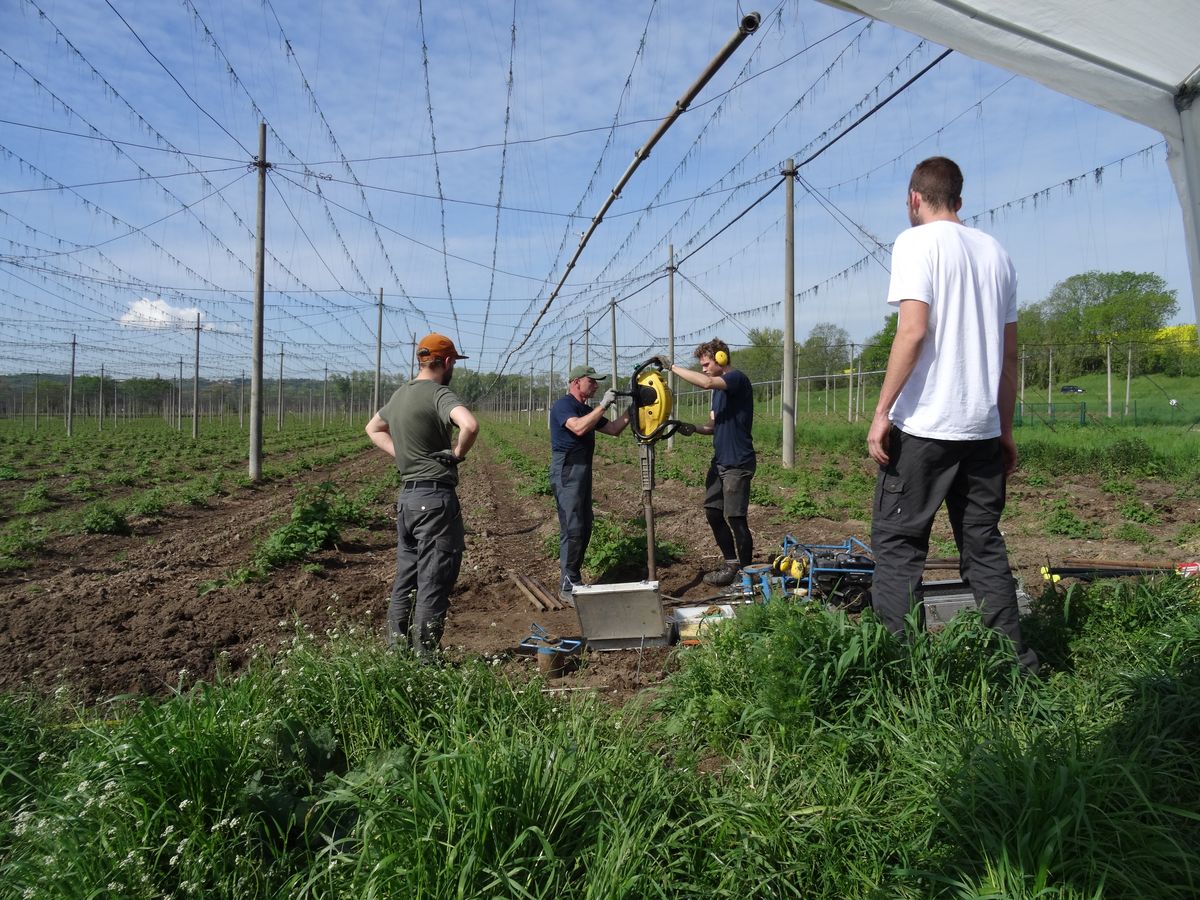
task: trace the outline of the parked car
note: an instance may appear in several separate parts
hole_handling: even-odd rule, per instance
[[[1079,386],[1070,384],[1065,384],[1060,387],[1060,393],[1067,394],[1080,394],[1085,392],[1083,388]]]

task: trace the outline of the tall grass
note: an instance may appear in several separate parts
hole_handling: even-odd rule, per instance
[[[1194,583],[1170,580],[1136,588],[1115,583],[1043,596],[1026,625],[1051,674],[1044,680],[1021,677],[1010,647],[970,616],[957,619],[941,634],[897,642],[874,620],[777,602],[748,609],[701,646],[687,650],[651,704],[612,709],[590,700],[555,702],[534,681],[509,682],[482,663],[423,665],[407,654],[387,653],[370,634],[330,632],[320,641],[299,634],[284,653],[236,679],[221,678],[163,701],[125,699],[91,710],[65,700],[0,699],[0,878],[6,896],[55,897],[772,897],[1178,897],[1195,897],[1200,889],[1200,609]]]

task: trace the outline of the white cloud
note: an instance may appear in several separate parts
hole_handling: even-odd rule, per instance
[[[141,298],[132,302],[127,312],[120,317],[120,324],[128,327],[152,329],[164,329],[194,325],[198,315],[203,318],[201,311],[194,307],[185,308],[172,306],[162,299]]]

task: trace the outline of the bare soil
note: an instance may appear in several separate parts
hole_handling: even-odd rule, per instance
[[[0,690],[52,690],[65,683],[79,699],[94,703],[121,694],[162,695],[225,671],[237,673],[257,654],[274,652],[301,628],[321,637],[327,629],[355,625],[382,635],[388,593],[394,572],[394,526],[383,503],[377,525],[348,532],[339,546],[311,560],[321,567],[291,565],[261,582],[202,592],[202,586],[247,563],[259,541],[285,520],[301,485],[330,480],[352,490],[361,480],[385,473],[391,462],[374,450],[312,473],[287,484],[274,483],[212,499],[207,507],[175,509],[163,516],[136,522],[131,536],[75,536],[52,541],[29,569],[0,576]],[[575,611],[536,611],[507,574],[516,570],[554,588],[558,565],[541,550],[557,525],[551,498],[519,494],[516,475],[482,441],[463,468],[459,493],[468,527],[468,547],[442,644],[452,657],[483,657],[514,678],[533,677],[536,664],[517,648],[536,623],[555,635],[579,635]],[[1120,522],[1119,501],[1086,476],[1065,476],[1053,486],[1031,486],[1018,474],[1010,488],[1011,514],[1004,524],[1015,569],[1031,593],[1041,592],[1040,566],[1068,557],[1145,559],[1147,548],[1128,543],[1047,536],[1043,527],[1047,505],[1062,498],[1080,517],[1106,527]],[[700,504],[702,490],[664,480],[653,493],[657,536],[687,548],[683,560],[657,567],[665,602],[703,603],[714,595],[699,577],[719,562]],[[670,649],[586,653],[562,677],[549,680],[547,690],[592,692],[617,702],[661,681],[674,662]],[[870,522],[858,519],[785,521],[778,509],[752,506],[750,517],[759,558],[769,561],[786,533],[805,543],[839,543],[850,536],[868,539]],[[1169,538],[1184,524],[1197,521],[1197,502],[1164,482],[1138,485],[1138,498],[1154,505],[1160,523],[1148,527],[1161,540],[1159,557],[1195,558],[1200,546],[1177,546]],[[624,521],[642,514],[642,500],[636,467],[598,459],[595,480],[596,513]],[[944,520],[935,527],[935,540],[950,538]],[[644,569],[609,580],[638,580],[646,575]]]

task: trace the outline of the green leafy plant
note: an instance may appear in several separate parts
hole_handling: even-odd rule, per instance
[[[78,476],[70,481],[67,486],[67,491],[77,498],[85,500],[90,499],[96,496],[96,492],[94,484],[91,478],[87,476]]]
[[[153,487],[133,497],[129,502],[128,509],[131,514],[142,516],[156,516],[163,512],[169,501],[167,490],[160,487]]]
[[[31,555],[40,551],[44,544],[48,532],[46,528],[38,526],[33,519],[18,519],[8,523],[0,532],[0,571],[12,571],[27,566]]]
[[[362,524],[368,517],[361,505],[348,499],[330,483],[326,482],[312,488],[302,489],[294,502],[288,523],[272,532],[259,546],[249,566],[236,571],[230,579],[231,583],[241,583],[263,577],[267,572],[335,545],[339,539],[341,526]]]
[[[1161,523],[1161,518],[1153,506],[1148,505],[1136,499],[1130,499],[1119,507],[1120,515],[1128,522],[1149,525],[1155,525]]]
[[[1121,478],[1106,478],[1101,483],[1101,489],[1107,493],[1118,495],[1126,495],[1131,494],[1135,491],[1135,486],[1133,482],[1127,479]]]
[[[51,499],[48,485],[43,481],[39,481],[26,490],[15,508],[18,513],[26,515],[32,515],[52,508],[54,504]]]
[[[1153,544],[1155,539],[1145,528],[1130,522],[1124,522],[1117,526],[1112,535],[1117,539],[1135,543],[1145,548]]]
[[[821,508],[807,492],[799,490],[781,507],[784,515],[793,519],[808,519],[820,517],[823,513]]]
[[[782,502],[778,493],[768,484],[752,481],[749,496],[750,502],[761,506],[776,507],[780,506]]]
[[[1044,528],[1050,534],[1083,539],[1097,539],[1101,536],[1099,526],[1084,521],[1068,508],[1066,501],[1062,500],[1057,500],[1045,505],[1046,515]]]
[[[96,501],[88,506],[84,511],[80,519],[80,528],[84,533],[126,535],[131,533],[131,528],[124,514],[112,504],[104,501]]]

